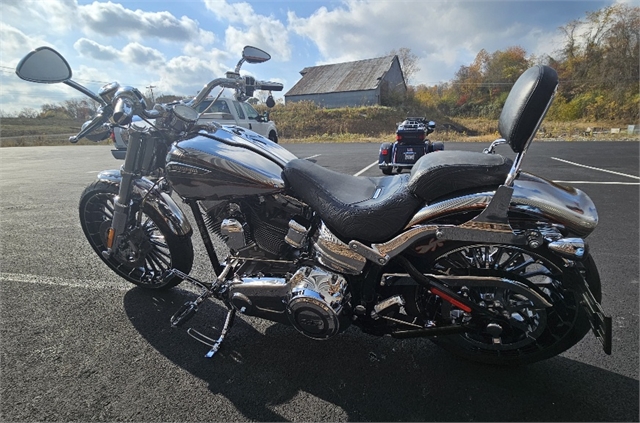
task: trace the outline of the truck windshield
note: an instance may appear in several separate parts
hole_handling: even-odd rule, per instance
[[[208,114],[209,113],[231,113],[226,101],[218,99],[208,110],[207,109],[211,103],[213,100],[204,100],[196,109],[197,113],[201,113],[206,110]]]
[[[256,120],[259,116],[258,112],[249,104],[247,103],[241,103],[244,109],[248,119]]]

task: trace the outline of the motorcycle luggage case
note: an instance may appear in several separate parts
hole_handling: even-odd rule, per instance
[[[405,144],[415,144],[423,142],[426,137],[427,127],[423,121],[416,118],[409,118],[397,126],[396,139],[398,143]]]
[[[415,164],[416,161],[425,154],[425,143],[420,143],[418,144],[406,145],[398,144],[396,145],[395,158],[395,162],[401,164]]]

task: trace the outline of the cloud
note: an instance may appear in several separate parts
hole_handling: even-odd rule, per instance
[[[79,21],[87,32],[92,32],[111,37],[123,36],[132,39],[141,39],[148,37],[177,42],[183,42],[201,38],[210,43],[215,39],[213,33],[201,29],[198,22],[185,16],[178,18],[167,11],[155,12],[128,9],[119,4],[109,2],[105,3],[95,2],[90,4],[78,6]]]
[[[194,95],[211,80],[222,77],[229,68],[225,63],[231,56],[223,51],[215,49],[211,50],[206,50],[201,46],[190,44],[185,47],[185,55],[174,57],[167,61],[163,66],[159,66],[156,74],[160,77],[152,83],[158,87],[156,91],[159,93]]]
[[[164,55],[159,50],[144,46],[137,42],[128,43],[121,51],[111,46],[106,46],[85,38],[81,38],[74,44],[74,48],[83,56],[102,61],[114,61],[118,60],[128,64],[136,65],[145,67],[151,65],[157,65],[165,61]]]
[[[18,29],[5,23],[0,22],[0,39],[2,39],[2,44],[3,56],[8,53],[20,52],[24,54],[24,53],[28,52],[28,46],[32,45],[34,40],[33,38],[28,36]]]
[[[74,43],[75,50],[83,56],[98,60],[109,61],[120,59],[120,52],[116,49],[110,46],[106,46],[99,44],[96,42],[85,38],[81,38]]]
[[[224,0],[204,0],[207,9],[215,14],[218,20],[230,23],[225,32],[225,46],[230,51],[241,51],[245,45],[250,45],[267,50],[275,60],[289,61],[291,57],[291,48],[287,29],[283,23],[274,17],[257,14],[251,5],[245,2],[231,4]]]
[[[316,64],[343,62],[381,56],[393,49],[407,47],[420,58],[419,65],[422,70],[415,77],[416,81],[431,84],[451,79],[461,65],[470,63],[481,49],[491,52],[513,46],[522,46],[530,53],[541,54],[552,46],[540,38],[549,39],[557,31],[557,27],[585,13],[585,3],[596,10],[604,1],[582,2],[556,2],[543,5],[535,1],[467,1],[461,0],[416,2],[405,1],[346,0],[334,8],[320,7],[305,18],[292,11],[288,12],[288,29],[293,33],[312,42],[321,55]]]
[[[141,66],[156,65],[165,61],[165,59],[163,54],[158,50],[144,46],[136,42],[134,42],[125,46],[122,52],[122,58],[124,62],[131,63]]]

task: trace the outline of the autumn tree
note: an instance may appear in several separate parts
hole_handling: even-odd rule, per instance
[[[587,13],[585,18],[573,21],[560,28],[564,38],[564,47],[549,59],[549,64],[558,70],[560,81],[558,104],[549,112],[555,117],[567,119],[585,118],[590,119],[638,120],[640,96],[638,92],[640,49],[640,8],[622,4],[616,4],[596,11]]]

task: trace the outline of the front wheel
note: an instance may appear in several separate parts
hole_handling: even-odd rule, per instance
[[[495,322],[490,319],[467,316],[445,302],[440,312],[442,318],[457,323],[469,324],[474,329],[463,334],[433,338],[435,343],[455,355],[476,362],[500,365],[515,365],[528,364],[555,356],[570,348],[581,340],[589,330],[590,326],[587,314],[580,304],[579,294],[567,279],[567,272],[578,272],[586,281],[595,298],[600,302],[601,286],[597,269],[593,260],[590,256],[572,268],[566,268],[561,259],[543,249],[534,250],[518,246],[447,242],[428,259],[431,264],[431,272],[447,275],[492,276],[517,281],[530,286],[529,290],[513,290],[506,284],[469,285],[462,287],[451,287],[481,307],[497,311],[511,322],[508,326],[502,321]],[[538,305],[531,294],[534,290],[542,293],[553,306],[545,308]]]
[[[115,198],[118,194],[118,186],[101,181],[96,181],[85,189],[81,197],[79,208],[79,216],[83,231],[93,249],[104,262],[117,274],[133,284],[150,289],[167,289],[178,285],[182,280],[176,276],[163,278],[164,271],[174,268],[189,274],[193,261],[193,249],[190,237],[180,237],[173,234],[165,221],[156,210],[147,204],[131,216],[124,239],[117,251],[107,258],[102,253],[107,250],[106,237],[113,218]]]

